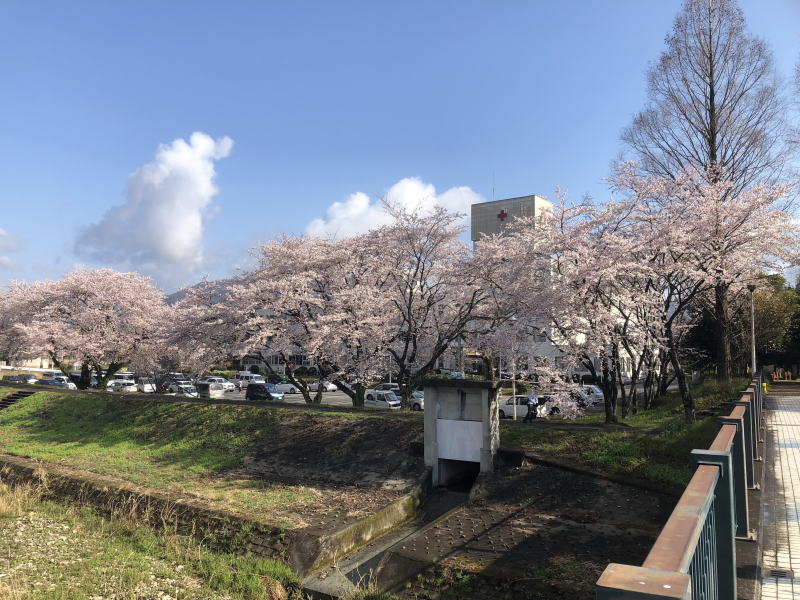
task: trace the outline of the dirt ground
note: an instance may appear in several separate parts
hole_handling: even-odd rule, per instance
[[[589,477],[538,465],[502,470],[486,482],[484,498],[457,511],[443,521],[409,541],[404,551],[415,560],[436,560],[436,564],[407,584],[401,592],[403,598],[436,600],[462,598],[499,600],[504,598],[557,599],[594,599],[594,581],[610,562],[641,564],[677,499]]]
[[[280,426],[244,459],[242,468],[225,473],[224,477],[251,481],[255,484],[279,483],[290,486],[300,486],[313,491],[319,501],[305,504],[301,513],[282,515],[297,526],[323,525],[328,528],[341,526],[372,513],[400,497],[410,489],[424,472],[422,453],[422,422],[414,420],[333,416],[315,413],[287,413],[280,415]]]

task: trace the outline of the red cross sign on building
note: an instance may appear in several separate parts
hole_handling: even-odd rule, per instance
[[[503,221],[508,217],[508,213],[503,209],[497,214],[497,218]]]

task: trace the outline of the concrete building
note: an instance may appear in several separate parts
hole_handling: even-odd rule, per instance
[[[485,235],[501,234],[516,217],[539,217],[544,213],[552,210],[553,204],[540,195],[531,195],[475,204],[471,205],[471,239],[473,244]],[[559,368],[564,362],[563,353],[549,340],[554,334],[546,325],[532,323],[531,326],[541,332],[532,336],[530,347],[523,353],[521,358],[527,357],[529,365],[543,360]],[[622,368],[624,376],[630,375],[630,359],[624,356]],[[505,370],[510,370],[509,357],[500,357],[503,361]],[[579,368],[572,373],[575,375],[589,375],[589,372]],[[599,361],[594,359],[595,365],[599,373]]]
[[[552,208],[552,203],[541,196],[533,195],[474,204],[471,207],[471,239],[474,244],[483,235],[488,235],[500,233],[517,217],[537,217]]]

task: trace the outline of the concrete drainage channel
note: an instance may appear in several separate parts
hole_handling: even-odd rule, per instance
[[[472,479],[468,481],[461,481],[449,488],[438,488],[430,492],[415,517],[386,534],[371,541],[354,552],[339,558],[329,565],[306,576],[302,583],[305,593],[320,600],[330,600],[344,597],[355,589],[372,583],[381,589],[391,589],[420,572],[428,566],[427,562],[410,562],[399,553],[417,537],[423,535],[425,531],[461,508],[468,502]]]

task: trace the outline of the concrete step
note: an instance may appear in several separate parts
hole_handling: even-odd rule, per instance
[[[429,497],[419,511],[417,517],[341,559],[332,565],[310,574],[303,580],[302,585],[305,591],[315,598],[324,600],[340,598],[352,592],[358,587],[365,587],[374,579],[374,575],[384,555],[396,547],[401,547],[404,541],[465,504],[468,494],[441,489],[432,491]]]
[[[34,394],[36,392],[30,391],[19,391],[11,394],[1,399],[0,400],[0,409],[6,408],[14,404],[20,400],[25,398]]]

